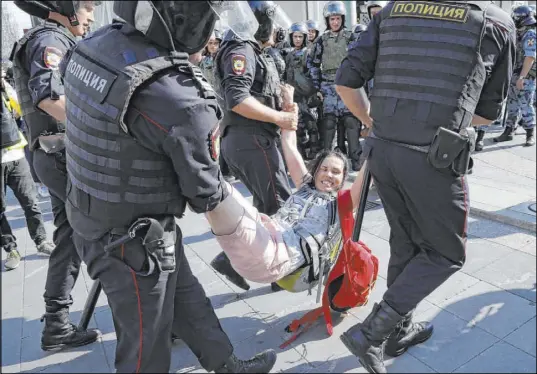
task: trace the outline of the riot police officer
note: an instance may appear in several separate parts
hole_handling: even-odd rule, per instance
[[[212,86],[215,87],[214,66],[214,59],[218,50],[219,46],[222,41],[222,34],[219,30],[215,29],[209,40],[207,45],[204,50],[203,56],[199,66],[204,75]]]
[[[383,1],[374,0],[370,1],[367,1],[366,7],[368,16],[370,20],[372,20],[375,14],[379,13],[384,7],[387,3],[387,1]]]
[[[239,360],[233,353],[233,347],[220,325],[210,301],[189,266],[182,243],[182,234],[174,218],[183,216],[186,205],[198,213],[214,209],[228,194],[218,166],[218,123],[222,116],[213,90],[198,68],[189,62],[189,55],[200,53],[210,37],[219,11],[240,11],[241,2],[177,1],[115,1],[114,12],[122,19],[95,31],[71,50],[62,63],[66,91],[67,113],[67,167],[69,175],[67,211],[74,230],[73,239],[91,277],[100,281],[107,296],[114,320],[117,338],[115,364],[117,372],[168,372],[170,365],[172,331],[185,342],[208,372],[269,372],[276,360],[275,351],[267,351],[247,361]]]
[[[342,1],[329,1],[323,9],[327,30],[319,37],[307,59],[307,64],[311,77],[316,88],[321,91],[323,99],[323,117],[321,129],[321,135],[324,149],[331,149],[337,129],[338,133],[338,147],[345,153],[345,135],[346,135],[349,148],[349,156],[354,171],[358,170],[361,151],[360,136],[361,123],[352,114],[338,96],[335,90],[334,80],[336,72],[347,52],[347,47],[354,38],[351,32],[344,27],[346,11],[345,6]]]
[[[313,46],[313,44],[316,40],[320,34],[320,28],[318,24],[315,20],[307,20],[306,23],[308,30],[308,42],[311,43],[310,46]]]
[[[100,333],[96,330],[79,331],[69,321],[69,308],[73,303],[71,293],[78,276],[80,267],[80,259],[72,240],[73,231],[69,223],[65,209],[67,184],[64,143],[66,110],[64,88],[58,71],[59,63],[66,51],[76,43],[75,37],[84,35],[93,19],[93,12],[96,1],[14,1],[17,6],[31,15],[45,20],[43,24],[35,27],[29,31],[15,44],[12,55],[16,89],[20,102],[23,118],[27,126],[30,149],[33,153],[33,162],[38,178],[49,188],[55,228],[53,236],[55,248],[50,257],[44,296],[46,308],[44,317],[45,323],[41,340],[41,349],[48,350],[85,345],[95,341]],[[78,16],[78,22],[73,21]]]
[[[299,105],[299,120],[297,134],[298,147],[300,151],[305,159],[311,159],[318,151],[319,140],[316,119],[317,121],[315,110],[309,106],[316,93],[315,87],[307,75],[307,69],[306,60],[308,52],[308,30],[305,23],[293,23],[289,29],[289,36],[294,48],[286,55],[286,70],[284,80],[289,84],[295,88],[294,101]]]
[[[274,31],[278,26],[288,28],[291,24],[286,14],[273,1],[250,1],[249,4],[257,19],[258,27],[253,37],[236,31],[227,33],[216,58],[216,74],[221,83],[219,86],[225,101],[225,112],[222,145],[222,154],[234,175],[241,180],[252,194],[254,206],[261,212],[268,215],[274,214],[290,195],[291,191],[282,155],[278,147],[280,128],[296,128],[298,114],[283,112],[279,77],[274,61],[267,52],[267,48],[274,44]],[[240,288],[249,289],[249,286],[244,279],[234,272],[226,256],[223,252],[210,263],[218,271],[225,275]]]
[[[429,322],[416,323],[412,322],[412,312],[421,301],[464,265],[469,201],[465,175],[470,167],[470,155],[472,147],[472,126],[487,124],[498,118],[512,72],[515,48],[515,28],[513,22],[505,12],[488,1],[418,2],[394,1],[374,16],[367,29],[351,47],[337,74],[336,81],[338,92],[349,107],[372,130],[367,139],[368,165],[378,190],[391,228],[390,239],[391,254],[387,274],[387,292],[363,322],[354,326],[342,335],[342,340],[350,351],[357,356],[365,369],[372,373],[384,373],[383,350],[391,356],[399,356],[411,346],[425,341],[432,335],[433,327]],[[374,75],[375,83],[371,97],[371,113],[367,98],[362,88]]]
[[[536,143],[534,134],[536,122],[536,111],[534,105],[536,82],[536,38],[537,38],[535,26],[536,20],[530,7],[526,5],[516,6],[512,14],[517,30],[517,53],[516,64],[509,91],[507,102],[507,118],[505,124],[505,130],[500,136],[494,139],[495,142],[503,142],[513,139],[513,134],[520,120],[522,126],[526,132],[526,139],[525,146],[532,146]]]

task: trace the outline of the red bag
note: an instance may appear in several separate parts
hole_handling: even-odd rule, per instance
[[[359,306],[365,305],[377,279],[378,271],[378,259],[363,242],[353,242],[352,237],[355,220],[353,216],[350,189],[338,193],[337,203],[343,239],[343,246],[333,267],[329,273],[326,285],[323,292],[322,306],[309,312],[299,319],[292,322],[287,328],[287,332],[294,332],[294,335],[279,347],[283,349],[297,339],[299,335],[311,327],[322,314],[326,323],[328,334],[332,335],[333,327],[330,309],[341,312]]]

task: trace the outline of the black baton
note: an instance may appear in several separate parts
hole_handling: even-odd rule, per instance
[[[83,309],[82,313],[78,327],[79,330],[83,331],[87,330],[88,325],[97,303],[102,287],[101,283],[98,279],[94,281]]]
[[[366,161],[363,166],[364,179],[361,187],[360,198],[360,203],[356,212],[355,221],[352,239],[355,243],[359,241],[365,211],[367,203],[367,199],[371,180],[371,176],[368,165],[368,161]]]

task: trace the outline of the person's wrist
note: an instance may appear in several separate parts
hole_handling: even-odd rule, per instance
[[[526,76],[519,76],[518,80],[521,80],[526,79]]]

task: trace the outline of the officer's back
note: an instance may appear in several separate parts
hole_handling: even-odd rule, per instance
[[[458,129],[469,126],[474,112],[496,111],[496,104],[488,107],[484,103],[477,106],[487,75],[493,65],[505,65],[508,61],[492,61],[500,52],[496,50],[506,45],[512,23],[508,15],[499,8],[485,1],[473,2],[404,2],[396,1],[388,4],[369,28],[361,34],[360,47],[349,51],[349,59],[362,59],[361,79],[370,80],[374,74],[375,84],[371,94],[371,116],[375,122],[375,134],[380,138],[418,145],[428,145],[439,126]],[[492,22],[484,22],[485,11],[487,18]],[[484,100],[494,100],[498,94]],[[496,118],[495,114],[486,113],[491,118]]]
[[[67,150],[70,178],[68,211],[74,229],[88,240],[97,239],[112,228],[125,227],[138,217],[159,215],[182,216],[188,199],[194,210],[203,209],[211,203],[197,197],[201,190],[208,196],[219,195],[218,169],[208,152],[210,134],[216,124],[214,116],[219,111],[214,94],[207,82],[193,77],[185,54],[177,55],[176,68],[163,57],[169,54],[154,44],[149,44],[141,33],[128,24],[118,21],[95,32],[79,44],[64,65],[68,115],[68,132]],[[201,160],[214,165],[213,169],[199,171],[189,163]],[[187,125],[194,116],[204,123],[206,129]],[[203,137],[198,136],[197,131],[206,132]],[[202,137],[203,144],[196,143]],[[209,94],[210,100],[204,99]]]

